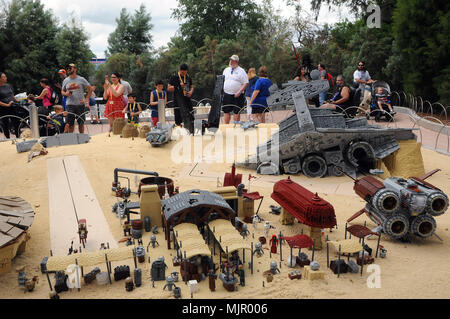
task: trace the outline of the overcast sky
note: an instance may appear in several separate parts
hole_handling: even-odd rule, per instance
[[[141,3],[144,3],[152,18],[151,22],[154,26],[152,31],[153,39],[153,44],[155,48],[165,46],[178,29],[179,25],[177,20],[171,18],[171,9],[176,7],[178,0],[87,0],[77,0],[73,1],[59,0],[43,0],[45,7],[52,10],[55,16],[61,21],[66,20],[72,12],[79,18],[90,37],[89,41],[91,50],[100,58],[104,57],[104,52],[107,48],[107,43],[108,35],[113,32],[116,26],[115,19],[119,17],[121,9],[125,8],[130,12],[134,14],[134,10],[138,9]],[[338,21],[340,17],[350,17],[348,10],[344,9],[334,9],[331,13],[325,8],[323,8],[319,17],[318,23],[334,23]],[[282,16],[289,17],[292,13],[292,7],[289,11],[285,5],[285,0],[273,0],[274,7],[281,10]],[[310,5],[310,0],[299,0],[305,10],[309,11]]]

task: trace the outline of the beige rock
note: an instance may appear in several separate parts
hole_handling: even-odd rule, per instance
[[[407,179],[412,176],[420,176],[425,174],[425,172],[421,150],[421,144],[413,140],[409,140],[405,141],[398,141],[400,148],[399,150],[384,159],[383,161],[385,165],[388,169],[391,176],[400,177]]]
[[[126,124],[125,119],[120,118],[116,118],[113,123],[113,134],[115,135],[119,135],[121,134],[123,129]]]
[[[321,270],[314,271],[310,269],[310,266],[305,266],[303,269],[303,277],[307,280],[315,280],[324,279],[324,275],[325,275],[324,271],[319,271]]]

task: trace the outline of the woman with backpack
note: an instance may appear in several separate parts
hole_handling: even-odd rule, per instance
[[[49,80],[47,78],[43,78],[40,80],[40,84],[42,88],[42,93],[38,96],[34,98],[37,99],[42,99],[42,104],[44,108],[45,106],[45,108],[49,114],[53,105],[52,100],[52,95],[53,91],[49,84]]]

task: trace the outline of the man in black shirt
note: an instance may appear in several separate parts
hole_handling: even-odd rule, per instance
[[[0,72],[0,117],[8,115],[16,115],[15,110],[15,106],[12,104],[17,101],[14,95],[12,86],[7,83],[7,78],[5,73]],[[10,126],[9,122],[11,121],[15,133],[17,137],[18,132],[19,128],[19,122],[17,118],[5,118],[0,121],[0,125],[4,134],[6,138],[10,138]]]
[[[177,73],[169,79],[168,87],[168,91],[174,93],[173,103],[174,107],[175,122],[179,127],[183,121],[184,122],[184,126],[192,135],[194,132],[194,119],[193,110],[192,106],[191,99],[194,89],[191,77],[187,73],[189,67],[185,64],[181,64],[179,70]]]

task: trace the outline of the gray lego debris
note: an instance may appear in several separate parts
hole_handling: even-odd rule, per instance
[[[329,84],[328,80],[319,80],[307,82],[293,80],[283,85],[283,89],[274,92],[267,98],[267,102],[269,106],[282,105],[290,105],[294,104],[292,94],[297,92],[302,91],[306,99],[309,99],[325,91],[329,90]]]
[[[64,134],[60,134],[53,136],[43,137],[40,142],[43,146],[47,148],[55,146],[57,146],[74,145],[88,143],[91,137],[87,134],[81,133],[62,133]]]
[[[359,267],[353,260],[349,260],[347,264],[348,264],[348,268],[351,273],[358,273],[359,271]]]
[[[27,152],[31,150],[34,145],[38,142],[35,138],[34,140],[30,140],[16,143],[16,148],[18,153],[25,152]]]
[[[153,146],[158,146],[166,143],[170,141],[171,139],[173,124],[163,124],[160,122],[158,122],[156,127],[151,130],[146,136],[146,140]]]

